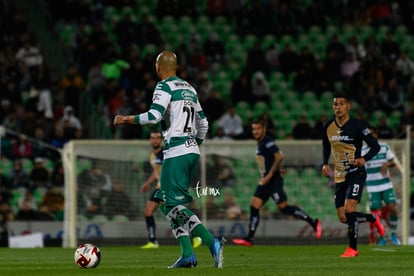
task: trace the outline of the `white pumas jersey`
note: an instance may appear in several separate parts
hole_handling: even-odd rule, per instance
[[[136,116],[135,120],[141,124],[154,124],[163,120],[161,123],[163,127],[164,145],[164,159],[166,159],[191,153],[195,153],[199,154],[199,150],[198,143],[205,139],[208,129],[208,123],[198,99],[196,90],[187,82],[177,77],[170,77],[157,83],[155,88],[151,105],[149,111]]]

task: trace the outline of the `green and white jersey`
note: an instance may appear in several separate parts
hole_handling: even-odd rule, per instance
[[[164,159],[166,159],[191,153],[195,153],[200,154],[199,150],[198,143],[205,139],[208,129],[208,122],[197,97],[197,93],[193,86],[184,80],[174,76],[158,82],[154,90],[152,102],[149,111],[135,116],[135,121],[141,125],[159,123],[162,119],[164,142]]]
[[[394,154],[387,143],[379,142],[380,150],[371,160],[367,161],[365,165],[367,174],[366,181],[366,186],[369,193],[375,192],[379,192],[384,191],[393,187],[388,170],[385,176],[381,173],[381,168],[383,164],[389,161],[394,159]],[[370,148],[365,144],[362,149],[362,155],[364,155]]]

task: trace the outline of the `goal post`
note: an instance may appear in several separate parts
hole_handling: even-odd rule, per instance
[[[62,154],[65,176],[65,210],[63,236],[63,247],[76,248],[79,241],[91,237],[117,238],[122,239],[146,239],[147,235],[143,211],[150,194],[143,194],[140,188],[152,170],[148,160],[151,148],[147,140],[72,140],[64,146]],[[190,189],[195,201],[189,206],[197,211],[210,230],[230,236],[243,234],[248,224],[250,200],[260,176],[255,159],[256,141],[222,141],[206,140],[201,147],[200,171]],[[320,218],[328,228],[344,228],[338,222],[333,201],[333,187],[329,180],[321,175],[322,149],[320,140],[308,141],[282,140],[276,142],[286,157],[281,165],[285,170],[285,188],[290,204],[298,205],[312,216]],[[404,245],[408,243],[410,217],[409,203],[410,189],[410,138],[403,140],[387,140],[401,166],[401,173],[392,170],[393,180],[398,199],[398,209],[400,218],[398,231]],[[313,232],[301,221],[297,222],[282,215],[270,200],[261,211],[262,221],[256,236],[269,240],[276,235],[280,239],[292,240],[296,237],[313,238]],[[157,226],[162,235],[169,237],[167,220],[157,211]],[[119,185],[125,196],[117,201],[111,197]],[[366,190],[364,200],[358,207],[366,210]],[[336,237],[333,230],[331,234],[332,240]],[[345,229],[340,235],[346,237]]]

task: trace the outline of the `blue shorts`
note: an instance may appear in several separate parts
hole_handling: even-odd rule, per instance
[[[150,198],[149,201],[156,202],[154,203],[161,204],[163,202],[161,190],[159,189],[155,189]]]
[[[334,197],[335,203],[336,208],[343,207],[346,199],[352,199],[356,200],[360,202],[365,184],[366,178],[366,172],[357,172],[355,173],[348,173],[345,181],[340,183],[336,183],[335,193]]]
[[[283,178],[272,178],[268,184],[264,185],[258,185],[254,194],[254,196],[259,198],[263,200],[265,202],[270,198],[268,197],[272,197],[272,198],[276,204],[278,204],[287,200],[287,196],[283,188],[284,182]]]

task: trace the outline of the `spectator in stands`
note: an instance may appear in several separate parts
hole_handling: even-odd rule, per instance
[[[234,106],[231,105],[227,107],[227,111],[220,118],[217,123],[219,127],[223,128],[225,134],[233,139],[242,139],[244,133],[242,120],[238,114],[236,112]]]
[[[247,54],[246,63],[246,73],[250,76],[252,76],[255,72],[259,71],[263,72],[266,76],[268,76],[270,71],[269,66],[266,59],[266,55],[264,50],[261,47],[260,41],[258,41],[254,43],[252,48],[248,50]]]
[[[401,52],[399,43],[395,41],[394,36],[392,31],[388,31],[386,37],[383,41],[381,45],[381,50],[383,57],[389,60],[394,61],[399,57]]]
[[[30,178],[30,184],[29,189],[32,193],[33,192],[37,189],[43,190],[48,188],[50,179],[49,171],[45,168],[44,163],[44,159],[40,157],[36,157],[35,159],[34,166],[31,170],[29,180]]]
[[[295,76],[294,77],[293,83],[293,87],[297,92],[302,93],[313,90],[312,89],[312,85],[314,80],[311,73],[308,69],[307,69],[303,67],[299,68]]]
[[[86,87],[85,82],[83,78],[79,73],[75,65],[72,64],[67,68],[66,73],[60,81],[60,87],[63,91],[64,95],[64,105],[69,105],[78,110],[80,102],[79,102],[81,94],[84,93]]]
[[[23,43],[22,47],[17,51],[16,55],[16,59],[17,61],[25,63],[29,68],[29,70],[33,78],[35,78],[38,71],[39,66],[43,63],[43,57],[39,49],[35,46],[31,44],[30,39],[28,35],[24,35],[22,39],[22,43]]]
[[[269,111],[266,110],[260,117],[261,120],[266,124],[267,134],[269,136],[275,138],[276,136],[276,126],[272,119],[271,115],[270,115]],[[250,121],[250,125],[251,127],[251,123]],[[253,136],[250,137],[253,138]],[[251,128],[250,131],[251,133]],[[246,134],[246,131],[245,132]]]
[[[356,60],[361,61],[365,58],[366,54],[366,51],[364,45],[360,43],[359,39],[357,35],[352,35],[348,40],[345,46],[346,52],[347,53],[349,54],[350,53],[354,56]]]
[[[102,71],[102,65],[103,65],[102,61],[98,61],[94,64],[93,64],[88,73],[87,82],[88,87],[88,91],[91,95],[93,103],[97,104],[99,101],[102,96],[102,100],[103,99],[102,90],[104,89],[105,83],[105,79],[104,75]]]
[[[373,27],[378,27],[382,25],[387,25],[390,23],[391,13],[391,9],[389,4],[388,1],[382,0],[377,0],[372,2],[372,3],[369,7],[369,13],[372,23]]]
[[[7,247],[8,245],[8,237],[9,237],[8,233],[8,229],[7,222],[10,221],[14,220],[14,215],[10,209],[7,201],[0,201],[0,246],[3,247]]]
[[[385,117],[381,117],[380,120],[379,124],[376,128],[376,132],[378,136],[379,139],[390,139],[394,138],[394,132],[389,125],[388,120],[388,118],[384,116]]]
[[[312,139],[312,128],[310,124],[307,120],[307,118],[305,114],[304,114],[300,116],[300,120],[295,125],[292,132],[293,138],[298,139]]]
[[[298,28],[297,19],[295,13],[291,8],[288,3],[289,2],[280,2],[276,14],[276,21],[273,26],[276,26],[276,35],[280,37],[284,35],[289,35],[295,37],[296,37],[298,32]]]
[[[301,49],[299,54],[298,57],[298,67],[299,69],[304,68],[307,72],[311,72],[314,71],[316,64],[316,60],[315,56],[312,52],[309,46],[310,45],[304,45]]]
[[[382,94],[382,104],[384,109],[387,113],[391,113],[392,111],[397,110],[404,112],[404,92],[402,87],[400,86],[395,78],[389,80],[385,89]]]
[[[29,174],[23,169],[22,162],[20,159],[16,158],[13,162],[13,166],[10,172],[9,171],[10,178],[8,187],[10,190],[14,190],[20,188],[25,188],[29,187]]]
[[[325,113],[322,113],[319,117],[317,121],[314,124],[312,130],[312,138],[315,139],[320,139],[322,138],[323,130],[323,126],[327,120],[327,117]]]
[[[351,86],[351,82],[353,77],[358,71],[360,66],[360,62],[355,58],[354,54],[353,54],[349,52],[349,53],[346,54],[346,58],[341,64],[341,72],[340,70],[341,78],[342,79],[344,86],[345,91],[349,91]]]
[[[58,161],[54,166],[51,176],[51,186],[52,186],[49,190],[53,187],[57,188],[58,189],[63,190],[64,186],[64,170],[63,165],[61,161]]]
[[[226,61],[226,55],[224,45],[215,31],[208,36],[203,45],[203,50],[207,59],[207,63],[211,64],[216,62],[224,65]]]
[[[38,93],[39,93],[37,105],[37,109],[38,117],[40,118],[49,119],[53,119],[54,115],[53,116],[52,101],[51,92],[49,87],[48,87],[46,83],[40,83],[38,89]]]
[[[297,53],[291,44],[286,44],[282,52],[279,56],[280,67],[281,71],[285,76],[286,77],[290,74],[296,72],[299,66],[298,61],[299,63],[298,55]]]
[[[49,189],[45,194],[42,199],[41,206],[44,206],[43,211],[48,213],[48,214],[52,216],[53,220],[56,220],[61,221],[64,208],[64,197],[61,190],[57,187],[53,186],[49,188]]]
[[[208,97],[203,103],[202,101],[204,111],[207,117],[208,121],[212,123],[213,122],[219,119],[223,114],[225,110],[224,106],[224,102],[221,99],[218,93],[218,92],[213,90],[208,96]]]
[[[279,52],[275,44],[271,44],[266,50],[265,48],[265,58],[269,68],[269,73],[276,72],[274,71],[279,71],[280,67],[279,60]]]
[[[18,139],[13,141],[13,155],[17,158],[22,158],[26,157],[27,158],[31,158],[32,156],[32,152],[33,146],[31,141],[29,141],[27,136],[23,134],[22,134],[20,135],[19,135]]]
[[[75,115],[74,110],[72,106],[68,105],[69,106],[65,106],[64,110],[64,114],[62,118],[59,120],[59,124],[62,128],[67,124],[72,128],[76,130],[82,130],[82,125],[78,117]]]
[[[16,220],[37,220],[38,216],[38,206],[32,192],[28,190],[27,189],[23,197],[19,199],[18,206],[18,211],[16,215]]]
[[[123,183],[119,180],[113,182],[112,190],[108,192],[105,196],[106,200],[106,209],[107,215],[110,219],[117,215],[123,215],[129,219],[133,219],[135,214],[132,201],[129,196],[127,192]]]
[[[63,148],[64,144],[66,144],[68,141],[69,140],[65,137],[64,128],[60,123],[56,123],[54,126],[53,132],[51,136],[50,144],[55,147],[58,148]]]
[[[253,75],[251,83],[253,100],[253,103],[260,102],[258,101],[269,102],[270,100],[271,93],[270,89],[269,84],[264,73],[260,71],[258,71]]]
[[[218,140],[225,141],[232,140],[232,137],[226,135],[224,131],[223,127],[218,126],[216,131],[213,135],[212,140]]]
[[[366,53],[366,54],[365,58],[366,60],[368,55],[375,60],[382,58],[382,55],[381,48],[377,40],[375,35],[370,35],[365,41],[364,46]]]
[[[231,96],[232,102],[236,104],[237,103],[242,101],[246,102],[251,103],[253,102],[251,81],[248,74],[244,71],[242,71],[236,80],[233,81],[231,88]]]
[[[399,76],[399,81],[400,83],[408,88],[413,86],[414,82],[414,62],[409,56],[407,52],[403,51],[400,55],[396,61],[396,65]]]
[[[152,34],[146,31],[148,30],[144,27],[142,31],[141,29],[139,34],[138,29],[138,24],[132,19],[132,15],[129,13],[123,15],[121,19],[115,22],[114,29],[114,33],[117,37],[117,41],[122,48],[123,46],[123,51],[125,51],[127,46],[131,43],[139,43],[140,46],[143,46],[150,42],[147,40]],[[141,20],[141,25],[145,26],[148,22],[148,18],[144,15]],[[148,31],[154,31],[153,29]],[[143,36],[144,33],[147,36]]]

